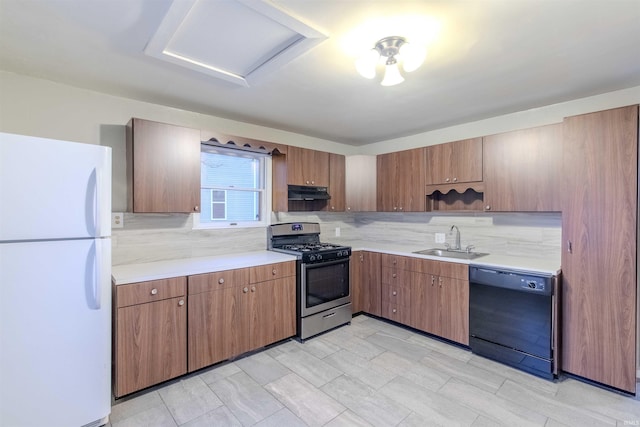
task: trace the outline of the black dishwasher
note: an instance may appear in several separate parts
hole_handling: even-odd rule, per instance
[[[558,373],[554,361],[554,351],[557,346],[557,301],[553,298],[557,282],[556,276],[511,270],[495,269],[471,265],[469,275],[470,285],[469,318],[470,346],[473,353],[495,360],[544,378],[551,379]]]

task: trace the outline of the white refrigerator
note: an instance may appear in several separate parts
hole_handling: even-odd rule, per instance
[[[109,421],[111,398],[111,148],[93,145],[0,133],[0,426],[14,427],[31,426],[66,427],[99,426]]]

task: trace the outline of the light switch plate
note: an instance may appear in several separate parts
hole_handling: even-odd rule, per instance
[[[123,228],[124,224],[124,214],[121,212],[113,212],[111,215],[111,224],[112,228]]]
[[[444,233],[435,233],[435,243],[445,243],[446,239],[446,234]]]
[[[336,227],[335,230],[335,235],[336,237],[340,237],[341,235],[341,231],[340,227]]]

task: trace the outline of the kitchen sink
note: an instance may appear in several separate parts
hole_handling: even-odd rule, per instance
[[[487,253],[470,252],[432,248],[428,249],[419,251],[414,251],[413,253],[432,256],[470,260],[483,256],[490,255]]]

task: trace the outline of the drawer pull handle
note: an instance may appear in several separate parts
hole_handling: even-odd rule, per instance
[[[254,286],[251,287],[251,292],[255,292],[256,291],[256,287]]]
[[[156,288],[153,288],[150,293],[152,294],[150,295],[157,295],[158,291]]]
[[[392,294],[394,296],[398,295],[397,294],[397,291],[393,291]]]
[[[276,275],[277,273],[276,269],[273,269],[272,271],[272,275]]]
[[[243,289],[243,293],[247,293],[248,291],[248,287],[244,287]]]
[[[220,278],[218,281],[219,284],[224,284],[225,280],[224,282],[224,278]]]
[[[182,300],[179,300],[178,304],[179,306],[183,306],[184,304],[184,300],[180,299]]]
[[[397,313],[397,309],[394,308],[392,311],[393,313]]]
[[[332,312],[332,313],[327,314],[321,317],[326,318],[332,317],[336,315],[336,312]]]
[[[394,272],[392,275],[393,278],[396,278],[397,276],[396,272],[395,274]]]

